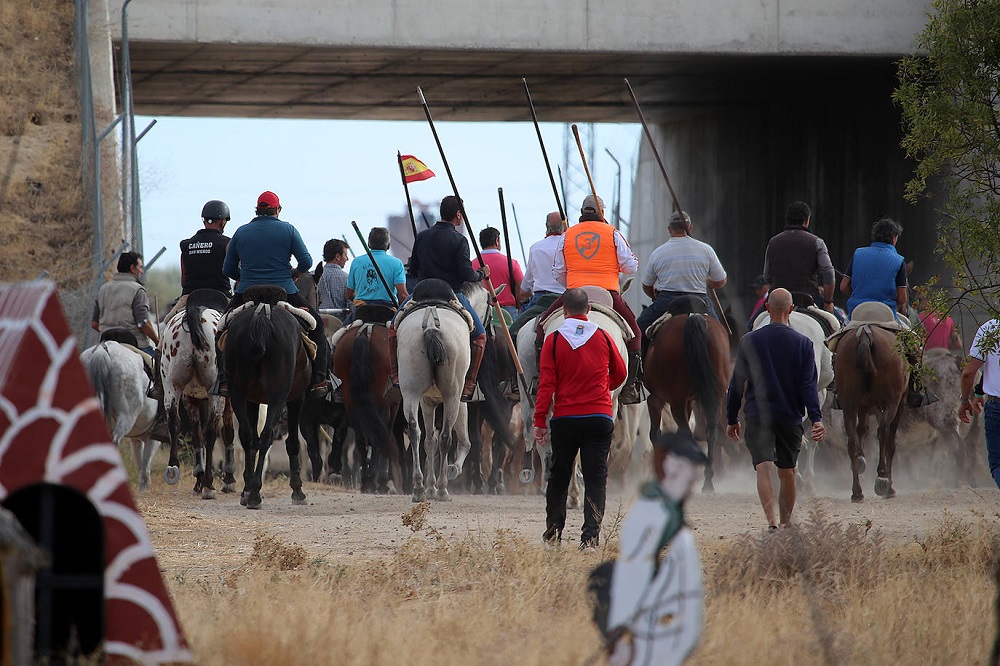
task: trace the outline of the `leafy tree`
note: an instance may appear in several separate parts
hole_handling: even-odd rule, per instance
[[[907,185],[906,196],[912,202],[926,196],[942,196],[938,251],[955,273],[956,284],[960,291],[957,303],[942,292],[937,294],[937,306],[962,304],[979,306],[994,314],[1000,313],[996,297],[1000,282],[1000,138],[1000,0],[933,0],[928,24],[915,40],[917,53],[898,62],[899,85],[893,96],[902,111],[905,136],[902,144],[908,156],[918,161],[915,176]]]

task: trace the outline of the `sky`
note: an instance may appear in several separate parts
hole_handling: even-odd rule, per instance
[[[346,235],[353,250],[362,251],[350,222],[355,219],[365,236],[372,226],[385,226],[387,215],[405,213],[405,198],[396,161],[396,151],[416,156],[434,170],[436,177],[409,185],[412,200],[430,204],[435,216],[440,199],[453,192],[427,122],[181,118],[162,117],[138,143],[144,254],[148,263],[162,246],[167,248],[156,266],[180,265],[178,243],[202,228],[200,214],[204,202],[218,198],[230,206],[232,218],[226,229],[227,236],[252,219],[258,194],[268,189],[278,194],[283,208],[281,218],[297,226],[313,258],[313,267],[322,257],[323,243]],[[501,228],[497,187],[503,187],[514,258],[522,259],[510,204],[515,206],[525,252],[544,235],[544,216],[557,208],[532,123],[436,122],[436,127],[475,233],[488,225]],[[590,165],[597,189],[610,212],[616,184],[616,167],[604,149],[609,149],[622,164],[622,217],[629,216],[631,183],[642,128],[638,124],[595,124],[591,143],[588,126],[579,126],[585,152],[593,145],[594,163]],[[563,163],[564,124],[542,123],[542,132],[553,171]],[[569,176],[586,187],[578,150],[570,134]],[[583,192],[569,197],[568,218],[575,223]],[[146,127],[154,118],[136,116],[137,132]]]

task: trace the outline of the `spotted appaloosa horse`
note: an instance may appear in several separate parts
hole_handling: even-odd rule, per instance
[[[195,457],[193,473],[196,479],[194,493],[201,493],[203,499],[215,499],[213,454],[217,434],[221,434],[224,446],[223,471],[223,492],[230,493],[236,490],[235,470],[233,413],[228,399],[208,394],[216,379],[216,351],[214,341],[220,317],[226,306],[225,296],[215,290],[197,290],[190,294],[184,310],[177,313],[166,323],[159,345],[161,356],[160,372],[164,391],[164,406],[170,438],[170,456],[164,476],[168,484],[176,484],[179,478],[178,445],[181,427],[180,408],[182,404],[189,423]]]
[[[897,349],[895,333],[873,325],[866,324],[845,333],[837,342],[834,366],[837,391],[843,413],[853,476],[852,501],[861,502],[864,498],[859,478],[866,468],[864,453],[864,439],[868,430],[868,418],[873,412],[878,418],[877,434],[879,445],[879,460],[874,488],[877,495],[889,498],[896,496],[892,481],[892,463],[896,446],[896,432],[903,412],[909,374],[909,365]]]

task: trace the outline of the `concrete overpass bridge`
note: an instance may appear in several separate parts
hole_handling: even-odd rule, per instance
[[[800,198],[814,207],[814,229],[827,240],[836,265],[844,267],[854,247],[868,242],[870,225],[884,213],[898,218],[906,229],[899,249],[917,261],[916,280],[933,274],[934,217],[930,205],[908,206],[901,195],[911,168],[899,149],[900,119],[889,98],[895,83],[894,61],[907,52],[926,19],[928,0],[690,0],[617,2],[610,0],[493,0],[489,2],[392,0],[138,0],[127,6],[136,113],[153,115],[422,120],[414,89],[420,84],[432,101],[436,120],[528,121],[520,79],[527,76],[540,120],[564,122],[635,122],[635,116],[621,78],[629,77],[653,126],[659,149],[699,237],[714,244],[731,274],[730,298],[748,301],[748,283],[760,270],[766,239],[782,226],[786,204]],[[642,259],[667,237],[664,222],[671,208],[652,155],[644,144],[634,183],[630,238]],[[108,0],[112,38],[119,42],[121,0]]]

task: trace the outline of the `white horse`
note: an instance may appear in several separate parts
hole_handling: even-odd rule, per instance
[[[83,350],[80,357],[93,386],[114,443],[118,446],[124,439],[129,442],[139,478],[139,491],[146,490],[149,486],[151,462],[161,443],[151,437],[150,433],[155,423],[158,405],[156,401],[145,396],[148,383],[143,361],[138,352],[111,340]]]
[[[418,304],[396,325],[398,369],[408,438],[413,460],[413,502],[422,502],[428,497],[441,500],[450,499],[446,483],[459,475],[471,448],[468,429],[468,409],[460,399],[470,361],[470,326],[464,315],[445,305],[422,305]],[[481,285],[466,285],[465,293],[475,309],[485,311],[487,292]],[[418,419],[422,412],[426,436],[426,485],[420,459],[421,428]],[[457,439],[457,453],[454,463],[447,464],[452,435]],[[431,290],[442,285],[450,291],[442,281],[423,280],[420,284]],[[440,427],[435,427],[435,412],[438,405],[442,406],[443,415]]]
[[[221,434],[225,448],[223,462],[223,492],[231,493],[236,491],[234,446],[235,434],[233,411],[227,398],[208,394],[217,376],[215,337],[224,303],[208,308],[198,297],[204,289],[190,295],[185,309],[177,313],[167,322],[160,339],[161,365],[160,370],[164,394],[163,400],[171,442],[169,462],[163,477],[171,486],[179,481],[178,443],[181,423],[180,408],[182,404],[189,422],[195,459],[193,473],[196,479],[194,493],[201,492],[203,499],[215,499],[213,456],[216,434]],[[212,291],[216,299],[223,297],[217,292]]]
[[[834,382],[833,355],[825,343],[826,335],[823,328],[817,320],[810,315],[792,310],[789,319],[789,327],[810,339],[813,345],[817,376],[818,398],[820,406],[824,405],[827,394],[827,388]],[[802,438],[802,445],[805,451],[805,469],[802,475],[811,493],[815,494],[815,460],[818,443],[813,441],[806,430]],[[765,311],[753,322],[753,330],[757,330],[770,323],[770,315]],[[833,325],[835,319],[831,316],[826,319]],[[836,328],[839,329],[839,322]]]

